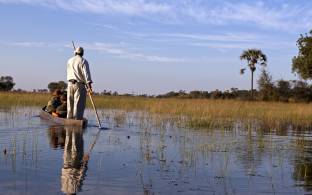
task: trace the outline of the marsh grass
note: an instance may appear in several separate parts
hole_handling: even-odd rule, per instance
[[[248,101],[228,100],[193,99],[176,99],[174,98],[166,99],[135,97],[109,96],[94,96],[94,100],[98,108],[111,109],[120,109],[127,112],[134,111],[143,111],[152,114],[160,115],[165,117],[169,123],[174,123],[182,126],[197,128],[212,128],[220,126],[225,128],[230,127],[237,122],[242,120],[245,124],[245,128],[250,128],[247,124],[253,124],[259,121],[272,129],[278,129],[282,127],[291,125],[295,127],[300,127],[307,128],[311,127],[312,115],[312,104],[302,103],[261,102],[257,101],[252,102]],[[2,92],[0,95],[0,107],[44,106],[50,98],[50,94],[24,93],[6,93]],[[123,119],[123,116],[118,116],[117,118]],[[90,108],[90,103],[88,100],[88,105]]]

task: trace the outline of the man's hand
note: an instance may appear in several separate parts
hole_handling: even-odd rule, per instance
[[[83,161],[84,163],[88,162],[88,161],[90,157],[88,154],[84,154],[83,157]]]
[[[87,92],[91,94],[93,93],[93,90],[90,82],[89,84],[88,82],[87,87]]]

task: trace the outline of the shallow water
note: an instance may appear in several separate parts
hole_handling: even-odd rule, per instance
[[[11,108],[9,109],[0,109],[0,194],[61,194],[65,193],[98,194],[233,194],[312,194],[312,135],[311,131],[295,130],[288,128],[279,130],[260,129],[256,127],[246,129],[238,123],[231,129],[220,129],[198,130],[176,128],[167,120],[162,120],[157,117],[152,118],[142,113],[130,113],[114,110],[106,110],[100,111],[103,125],[109,129],[99,131],[92,110],[87,110],[85,115],[89,120],[89,126],[85,129],[56,126],[38,118],[39,108]]]

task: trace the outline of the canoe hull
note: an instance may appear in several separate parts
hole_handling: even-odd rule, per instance
[[[62,118],[54,116],[53,116],[47,112],[42,109],[40,113],[40,118],[51,121],[52,122],[56,124],[68,126],[73,126],[86,127],[88,122],[87,119],[80,120],[70,119]]]

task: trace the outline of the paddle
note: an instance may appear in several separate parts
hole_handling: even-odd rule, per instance
[[[91,93],[87,85],[86,84],[86,89],[90,98],[93,108],[94,111],[96,116],[99,127],[99,129],[104,129],[101,125],[97,111],[96,107],[93,100]],[[76,49],[74,42],[72,40],[72,44],[75,51]]]

